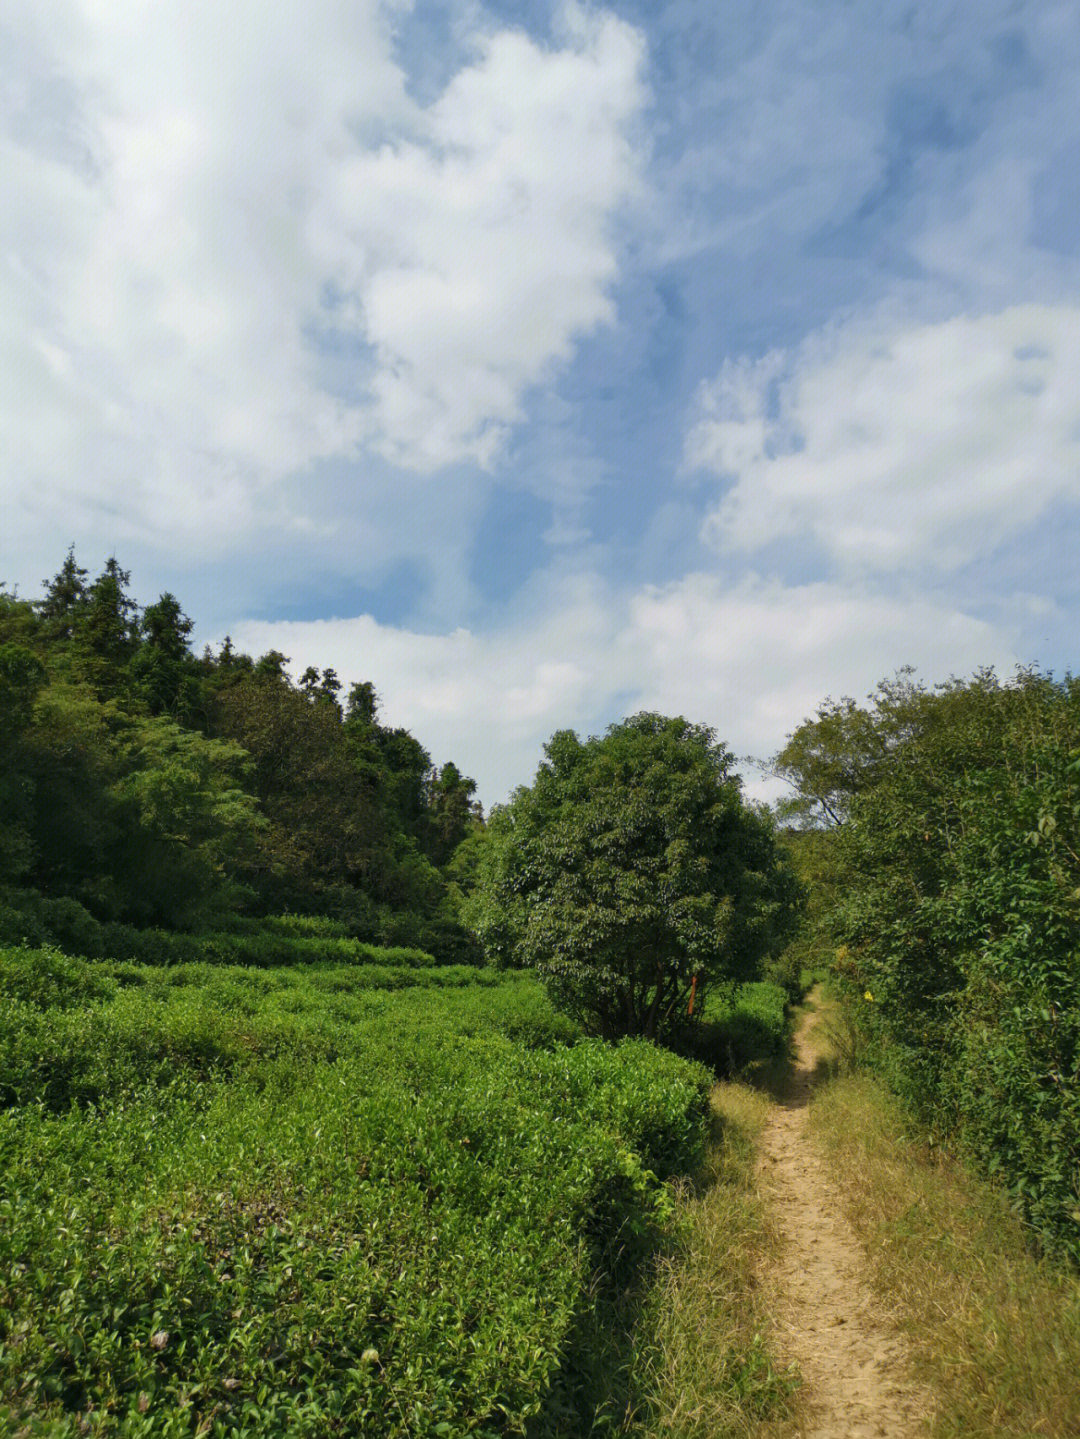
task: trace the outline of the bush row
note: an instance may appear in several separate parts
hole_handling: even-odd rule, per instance
[[[595,1041],[532,1051],[511,1041],[474,1006],[503,993],[506,1010],[547,1003],[527,975],[466,991],[357,992],[312,983],[344,976],[307,970],[290,986],[284,973],[216,974],[211,983],[130,982],[123,966],[73,969],[21,956],[14,963],[41,971],[17,1001],[20,1019],[86,1025],[81,1046],[98,1054],[128,1042],[129,1084],[106,1100],[56,1113],[32,1103],[0,1113],[0,1160],[5,1170],[4,1224],[0,1225],[0,1426],[59,1436],[91,1433],[133,1436],[500,1435],[525,1433],[566,1353],[596,1266],[624,1263],[651,1245],[669,1210],[663,1176],[695,1166],[701,1156],[709,1077],[704,1069],[640,1041],[612,1048]],[[187,1034],[170,1077],[135,1072],[138,1022],[157,1006],[177,1035]],[[246,1034],[264,1047],[259,1062],[202,1070],[191,1038],[195,1030],[224,1046]],[[276,1055],[264,1046],[290,999],[304,1001],[291,1017],[319,1020]],[[336,1034],[336,1058],[318,1048]]]
[[[1080,781],[1080,683],[1027,672],[1005,687],[988,674],[932,692],[902,689],[877,724],[889,719],[898,736],[882,747],[872,782],[856,797],[836,843],[843,893],[835,922],[840,937],[836,973],[875,1061],[920,1117],[1004,1183],[1045,1247],[1080,1264]]]
[[[231,921],[226,929],[204,934],[179,932],[98,921],[79,902],[69,898],[50,898],[31,891],[0,891],[0,945],[55,946],[68,953],[94,958],[126,959],[146,964],[165,965],[198,962],[261,966],[292,965],[314,963],[374,963],[429,966],[437,962],[431,953],[414,947],[373,945],[349,936],[344,925],[317,917],[286,916]]]
[[[78,1102],[99,1104],[147,1084],[164,1085],[181,1071],[204,1076],[242,1071],[251,1077],[286,1057],[295,1068],[330,1061],[378,1043],[390,1020],[404,1043],[434,1042],[449,1030],[465,1034],[502,1033],[533,1048],[577,1038],[576,1026],[554,1011],[539,985],[528,975],[500,976],[495,971],[459,966],[421,968],[366,965],[267,970],[196,964],[163,968],[85,960],[52,950],[0,950],[0,1105],[39,1103],[54,1111]]]

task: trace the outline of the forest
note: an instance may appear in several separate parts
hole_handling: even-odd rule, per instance
[[[355,684],[346,697],[333,671],[309,669],[294,683],[276,651],[253,659],[224,642],[218,654],[190,652],[191,621],[170,593],[141,609],[129,593],[130,577],[113,558],[92,582],[71,551],[37,603],[0,596],[0,699],[4,712],[2,884],[12,887],[0,934],[10,938],[20,923],[89,954],[129,943],[131,957],[148,953],[153,941],[100,926],[126,926],[172,934],[206,933],[239,917],[298,912],[340,921],[354,937],[384,943],[425,946],[444,958],[473,958],[473,945],[455,918],[450,860],[477,816],[473,784],[450,763],[438,770],[412,734],[381,725],[372,684]],[[162,939],[162,954],[197,953]]]
[[[311,667],[294,680],[285,654],[191,649],[192,621],[171,593],[140,607],[116,558],[93,579],[71,550],[37,600],[0,590],[0,1432],[24,1435],[691,1435],[801,1432],[801,1378],[773,1331],[758,1271],[772,1229],[753,1187],[767,1086],[781,1084],[799,1015],[828,995],[834,1076],[866,1076],[933,1162],[981,1187],[1056,1305],[1057,1358],[1035,1361],[1019,1390],[1054,1394],[1056,1409],[1014,1419],[941,1421],[941,1432],[1073,1432],[1080,1316],[1080,682],[1031,670],[926,685],[902,669],[864,700],[826,700],[763,765],[790,793],[772,809],[746,801],[735,757],[709,728],[682,717],[638,713],[585,740],[565,729],[549,739],[534,780],[485,817],[471,779],[380,718],[376,689]],[[689,1301],[711,1212],[709,1273],[729,1275],[702,1320]],[[721,1323],[728,1327],[690,1379],[678,1356]],[[981,1357],[978,1402],[985,1405],[999,1359]],[[686,1402],[705,1368],[709,1394]]]

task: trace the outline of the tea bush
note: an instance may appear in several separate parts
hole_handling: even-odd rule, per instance
[[[540,986],[526,976],[505,977],[459,965],[429,968],[364,965],[265,971],[201,964],[161,968],[81,960],[49,949],[0,951],[0,993],[7,1001],[0,1015],[0,1103],[40,1103],[55,1111],[74,1103],[101,1103],[134,1086],[166,1084],[180,1069],[206,1074],[244,1069],[252,1074],[266,1062],[290,1056],[294,1064],[329,1061],[368,1044],[390,1014],[385,1001],[395,991],[411,990],[415,997],[395,1009],[398,1031],[423,1043],[450,1027],[463,1034],[502,1032],[533,1048],[578,1037],[574,1025],[553,1010]]]
[[[558,1043],[569,1034],[532,977],[474,971],[475,983],[449,986],[447,969],[400,971],[432,981],[405,989],[365,986],[364,967],[255,971],[203,965],[164,969],[71,960],[50,951],[0,953],[5,1111],[0,1116],[0,1427],[52,1435],[503,1435],[523,1432],[565,1358],[596,1267],[626,1264],[653,1244],[670,1210],[663,1177],[695,1166],[703,1141],[708,1072],[649,1044]],[[509,1038],[517,1030],[541,1048]]]
[[[307,964],[381,963],[398,966],[431,966],[438,961],[429,951],[411,946],[370,944],[352,937],[344,923],[317,916],[269,916],[261,919],[230,917],[223,928],[201,934],[99,921],[74,899],[48,897],[26,889],[0,889],[0,945],[37,947],[54,944],[67,953],[92,958],[128,959],[140,963],[162,965],[202,962],[267,967]]]

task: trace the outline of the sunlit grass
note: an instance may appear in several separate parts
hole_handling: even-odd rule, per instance
[[[765,1094],[744,1084],[723,1083],[713,1090],[713,1133],[706,1168],[697,1185],[684,1185],[678,1201],[682,1241],[677,1251],[661,1262],[648,1316],[649,1345],[641,1381],[643,1397],[637,1424],[629,1431],[643,1439],[719,1439],[723,1436],[765,1436],[789,1432],[796,1405],[797,1375],[778,1360],[769,1310],[772,1297],[766,1276],[777,1238],[753,1184],[759,1140],[771,1105]]]
[[[846,1074],[823,1086],[811,1104],[811,1127],[831,1161],[850,1218],[868,1253],[873,1281],[911,1340],[919,1370],[936,1392],[939,1407],[933,1433],[942,1436],[1040,1436],[1063,1439],[1080,1434],[1080,1280],[1035,1258],[1021,1224],[1002,1195],[924,1142],[880,1083],[865,1074]]]

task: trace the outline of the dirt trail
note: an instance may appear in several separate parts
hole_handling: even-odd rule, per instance
[[[799,1362],[811,1409],[802,1433],[805,1439],[862,1439],[866,1436],[911,1439],[926,1433],[931,1407],[929,1396],[914,1382],[906,1344],[868,1286],[865,1255],[842,1215],[839,1196],[807,1131],[807,1106],[819,1057],[814,1041],[815,1013],[807,1010],[795,1038],[796,1061],[763,1136],[760,1181],[784,1239],[776,1279],[779,1295],[777,1318],[791,1358]]]

